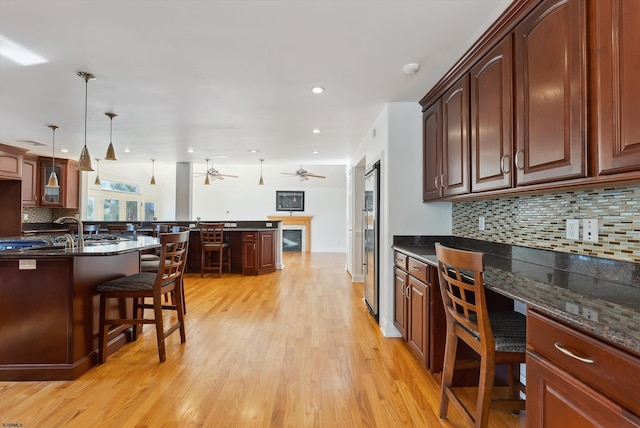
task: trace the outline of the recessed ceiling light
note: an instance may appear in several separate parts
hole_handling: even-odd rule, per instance
[[[319,154],[319,151],[315,150],[311,152],[313,153],[311,154]]]
[[[315,94],[319,94],[323,93],[324,89],[323,87],[317,86],[315,87],[314,87],[310,90]]]
[[[131,150],[127,148],[126,148],[122,151],[125,153],[131,153]]]
[[[258,153],[259,151],[255,149],[252,149],[248,151],[251,153]]]
[[[48,60],[32,51],[16,43],[3,35],[0,35],[0,55],[17,63],[24,66],[28,66],[48,62]]]
[[[186,151],[189,153],[194,153],[194,149],[190,148]]]
[[[317,134],[321,133],[321,130],[317,128],[316,128],[311,131],[315,134]]]
[[[64,153],[68,153],[68,149],[60,149],[60,152]]]

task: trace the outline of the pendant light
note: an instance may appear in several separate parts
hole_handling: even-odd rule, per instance
[[[99,175],[99,163],[100,159],[99,158],[95,158],[95,159],[97,163],[97,171],[96,178],[94,184],[97,185],[101,185],[101,181]]]
[[[150,181],[150,185],[156,185],[155,174],[155,159],[151,159],[152,163],[152,176]]]
[[[209,174],[209,169],[208,165],[209,159],[205,159],[207,164],[206,169],[206,176],[204,184],[206,185],[210,185]]]
[[[60,128],[55,125],[48,125],[48,127],[52,129],[52,135],[53,133],[52,142],[52,167],[51,171],[46,187],[51,188],[59,188],[59,183],[58,178],[55,172],[55,131]]]
[[[87,114],[88,84],[88,80],[94,80],[95,76],[89,73],[85,72],[78,72],[77,74],[85,80],[85,104],[84,133],[84,146],[82,150],[81,155],[79,159],[78,170],[81,171],[94,171],[91,165],[91,159],[88,151],[87,144]]]
[[[264,159],[260,159],[261,165],[261,172],[259,181],[258,185],[264,185],[263,174],[262,175],[263,167],[263,163]]]
[[[109,112],[108,112],[104,114],[110,118],[110,141],[105,158],[103,159],[108,160],[117,160],[116,157],[114,148],[112,143],[113,123],[113,118],[117,116],[116,114]]]

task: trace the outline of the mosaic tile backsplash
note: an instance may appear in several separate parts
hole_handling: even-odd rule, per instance
[[[79,213],[78,209],[53,208],[45,207],[24,207],[22,213],[28,215],[28,219],[23,221],[23,223],[51,223],[56,219],[63,216],[74,216]]]
[[[627,187],[574,191],[548,194],[515,196],[473,201],[453,202],[453,235],[458,236],[524,246],[627,261],[640,262],[640,185]],[[583,228],[582,219],[598,219],[599,239],[597,243],[582,241]],[[566,218],[580,219],[580,240],[567,240],[565,228]],[[480,231],[478,225],[480,216],[485,217],[485,231]]]

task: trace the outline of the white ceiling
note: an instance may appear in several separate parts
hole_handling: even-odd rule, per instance
[[[92,158],[104,157],[109,140],[109,119],[103,113],[112,111],[118,115],[113,122],[113,141],[120,161],[199,161],[217,156],[229,156],[215,163],[239,164],[259,162],[310,164],[345,164],[386,103],[401,101],[418,102],[512,1],[508,0],[145,0],[0,0],[0,34],[48,59],[47,63],[24,67],[0,56],[0,143],[29,148],[33,153],[51,155],[51,123],[61,126],[56,135],[56,148],[68,148],[68,158],[78,158],[84,139],[84,111],[85,81],[75,73],[82,70],[97,75],[88,85],[88,123],[87,144]],[[422,67],[416,75],[404,75],[403,65],[417,61]],[[39,148],[19,141],[34,140],[50,145]],[[315,95],[309,90],[316,85],[326,88],[323,94]],[[323,129],[321,134],[312,134],[313,127]]]

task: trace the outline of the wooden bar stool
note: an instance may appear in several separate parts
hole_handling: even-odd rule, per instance
[[[107,230],[109,234],[128,235],[136,235],[137,229],[134,224],[121,224],[117,225],[107,225]]]
[[[524,388],[519,379],[519,364],[525,363],[526,339],[526,316],[515,311],[488,313],[484,289],[483,275],[484,269],[484,253],[451,249],[436,243],[436,251],[441,292],[445,311],[447,329],[441,391],[440,419],[446,419],[447,415],[449,400],[466,419],[472,427],[487,427],[490,407],[506,410],[517,411],[525,409],[525,401],[519,398],[519,391],[524,392]],[[454,369],[478,366],[481,368],[475,412],[466,408],[452,387]],[[494,381],[495,369],[496,364],[509,364],[509,399],[499,400],[491,400]],[[457,340],[463,340],[479,355],[480,361],[464,362],[456,361]]]
[[[144,272],[115,279],[98,285],[97,290],[100,294],[99,347],[99,363],[106,361],[109,325],[134,325],[134,340],[137,336],[139,324],[155,324],[159,359],[163,363],[166,359],[165,338],[175,331],[179,329],[182,344],[186,341],[182,295],[182,279],[186,263],[189,232],[160,234],[161,250],[159,268],[156,273]],[[108,318],[106,301],[115,298],[122,299],[133,298],[133,314],[131,318]],[[162,310],[175,310],[177,314],[177,322],[165,331]],[[163,303],[162,296],[168,293],[173,293],[176,301],[172,304]],[[153,309],[153,318],[144,318],[144,309]],[[145,303],[145,298],[152,298],[152,303]]]
[[[222,276],[223,263],[226,261],[228,272],[231,272],[231,247],[229,243],[224,241],[224,224],[212,223],[200,223],[199,227],[200,231],[201,245],[201,277],[203,277],[205,271],[217,270],[220,277]]]

